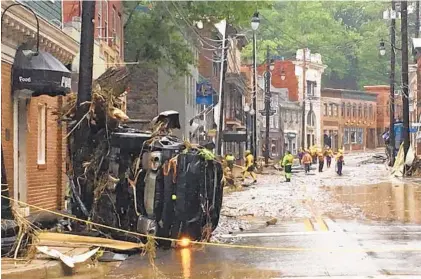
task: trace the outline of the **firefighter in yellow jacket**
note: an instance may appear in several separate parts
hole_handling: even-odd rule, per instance
[[[294,158],[290,151],[287,151],[285,156],[283,157],[282,162],[282,166],[284,169],[285,174],[286,182],[290,182],[291,181],[292,171],[292,166]]]
[[[245,179],[247,174],[251,174],[250,175],[253,179],[253,183],[257,183],[257,179],[256,175],[254,171],[255,167],[254,162],[254,157],[251,153],[250,150],[246,150],[245,153],[245,167],[243,173],[243,182]]]

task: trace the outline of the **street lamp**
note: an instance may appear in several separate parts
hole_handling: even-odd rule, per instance
[[[379,51],[381,56],[384,56],[386,52],[384,40],[382,38],[380,41],[379,47]]]
[[[36,21],[37,27],[37,35],[36,48],[36,52],[34,52],[31,50],[24,50],[23,52],[25,56],[37,56],[39,53],[39,46],[40,42],[39,33],[40,30],[39,25],[39,20],[35,12],[29,7],[20,3],[14,3],[5,8],[1,16],[1,24],[3,27],[3,22],[4,16],[8,9],[14,6],[16,6],[18,5],[30,11],[33,15]]]
[[[256,11],[253,15],[251,22],[251,27],[253,31],[256,31],[258,29],[260,22],[259,13],[257,12]]]
[[[253,15],[253,16],[251,20],[251,27],[253,31],[253,66],[253,88],[252,92],[253,100],[253,106],[250,112],[252,123],[251,127],[252,129],[251,150],[253,154],[255,160],[256,160],[257,154],[257,118],[255,114],[256,114],[257,107],[256,102],[257,93],[256,84],[256,32],[254,32],[258,29],[260,22],[259,13],[256,11]]]

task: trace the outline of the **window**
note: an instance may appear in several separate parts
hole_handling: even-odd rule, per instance
[[[115,6],[113,6],[112,11],[111,19],[112,21],[111,20],[112,33],[111,35],[113,38],[116,34],[117,26],[117,15],[116,11]]]
[[[99,1],[98,4],[99,5],[98,8],[97,23],[98,21],[98,33],[97,33],[99,37],[102,37],[103,36],[102,25],[102,1]]]
[[[108,38],[109,37],[108,32],[108,23],[109,19],[108,4],[108,0],[103,1],[105,2],[105,15],[104,30],[103,28],[104,32],[103,37],[106,38]],[[108,39],[106,39],[107,42]]]
[[[390,103],[388,100],[387,103],[385,110],[386,108],[386,115],[389,116],[390,112],[389,113],[390,109]]]
[[[347,111],[346,115],[348,118],[351,117],[351,105],[349,102],[347,105]]]
[[[363,137],[364,133],[363,128],[357,128],[357,144],[363,144]]]
[[[325,102],[324,104],[324,116],[327,116],[328,114],[328,106]]]
[[[368,115],[368,109],[367,104],[364,104],[364,119],[367,119]]]
[[[373,119],[373,107],[371,103],[369,106],[369,118],[370,120]]]
[[[347,128],[345,128],[344,133],[343,143],[345,144],[349,144],[349,129]]]
[[[362,104],[359,104],[358,107],[358,117],[361,118],[362,118]]]
[[[356,133],[355,129],[353,130],[351,130],[350,135],[351,144],[352,143],[354,144],[358,142],[356,140],[357,136],[356,138]]]
[[[337,117],[338,117],[339,113],[338,111],[339,109],[339,105],[335,104],[334,105],[334,116]]]
[[[37,163],[41,165],[46,163],[46,106],[45,104],[42,104],[38,105],[38,141],[37,146],[38,152]]]
[[[314,126],[315,124],[315,113],[313,111],[309,111],[308,115],[307,116],[307,125],[310,126]]]
[[[342,103],[341,116],[344,117],[345,115],[345,103]]]
[[[121,39],[123,32],[121,24],[122,20],[121,22],[121,14],[118,14],[117,29],[117,37],[119,40],[120,46],[119,46],[122,51],[123,48],[123,44]]]
[[[269,126],[270,128],[274,128],[274,121],[273,116],[270,116],[269,122]]]
[[[334,104],[330,104],[329,107],[329,114],[330,116],[334,116]]]
[[[307,80],[307,88],[306,92],[307,90],[306,94],[309,96],[314,96],[315,92],[315,83],[316,82],[312,81]]]
[[[357,107],[355,103],[354,103],[352,107],[352,117],[355,118],[357,117]]]

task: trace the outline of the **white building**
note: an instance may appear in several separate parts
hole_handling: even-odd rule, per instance
[[[306,108],[305,143],[305,148],[315,144],[320,146],[322,142],[321,135],[321,104],[320,100],[321,84],[321,78],[323,73],[327,66],[322,63],[321,55],[317,53],[312,55],[310,50],[306,48],[305,57],[305,61],[303,61],[304,56],[303,48],[296,51],[296,61],[294,61],[295,67],[295,73],[298,79],[298,91],[300,104],[303,100],[303,96],[305,96]],[[303,67],[306,66],[305,77],[303,77]]]

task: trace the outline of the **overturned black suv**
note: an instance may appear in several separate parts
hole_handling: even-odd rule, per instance
[[[212,232],[218,225],[223,195],[223,172],[221,164],[215,160],[212,151],[203,147],[194,147],[167,133],[160,134],[145,132],[126,127],[120,127],[111,134],[111,150],[108,156],[108,172],[115,182],[104,190],[96,202],[92,221],[115,227],[144,234],[154,235],[167,238],[176,239],[186,238],[197,241],[208,241]],[[135,240],[126,235],[122,235],[110,230],[106,232],[118,239]],[[178,112],[174,122],[167,121],[167,128],[179,128]],[[171,241],[159,241],[160,246],[170,247]],[[165,118],[170,116],[162,112],[159,117]]]

